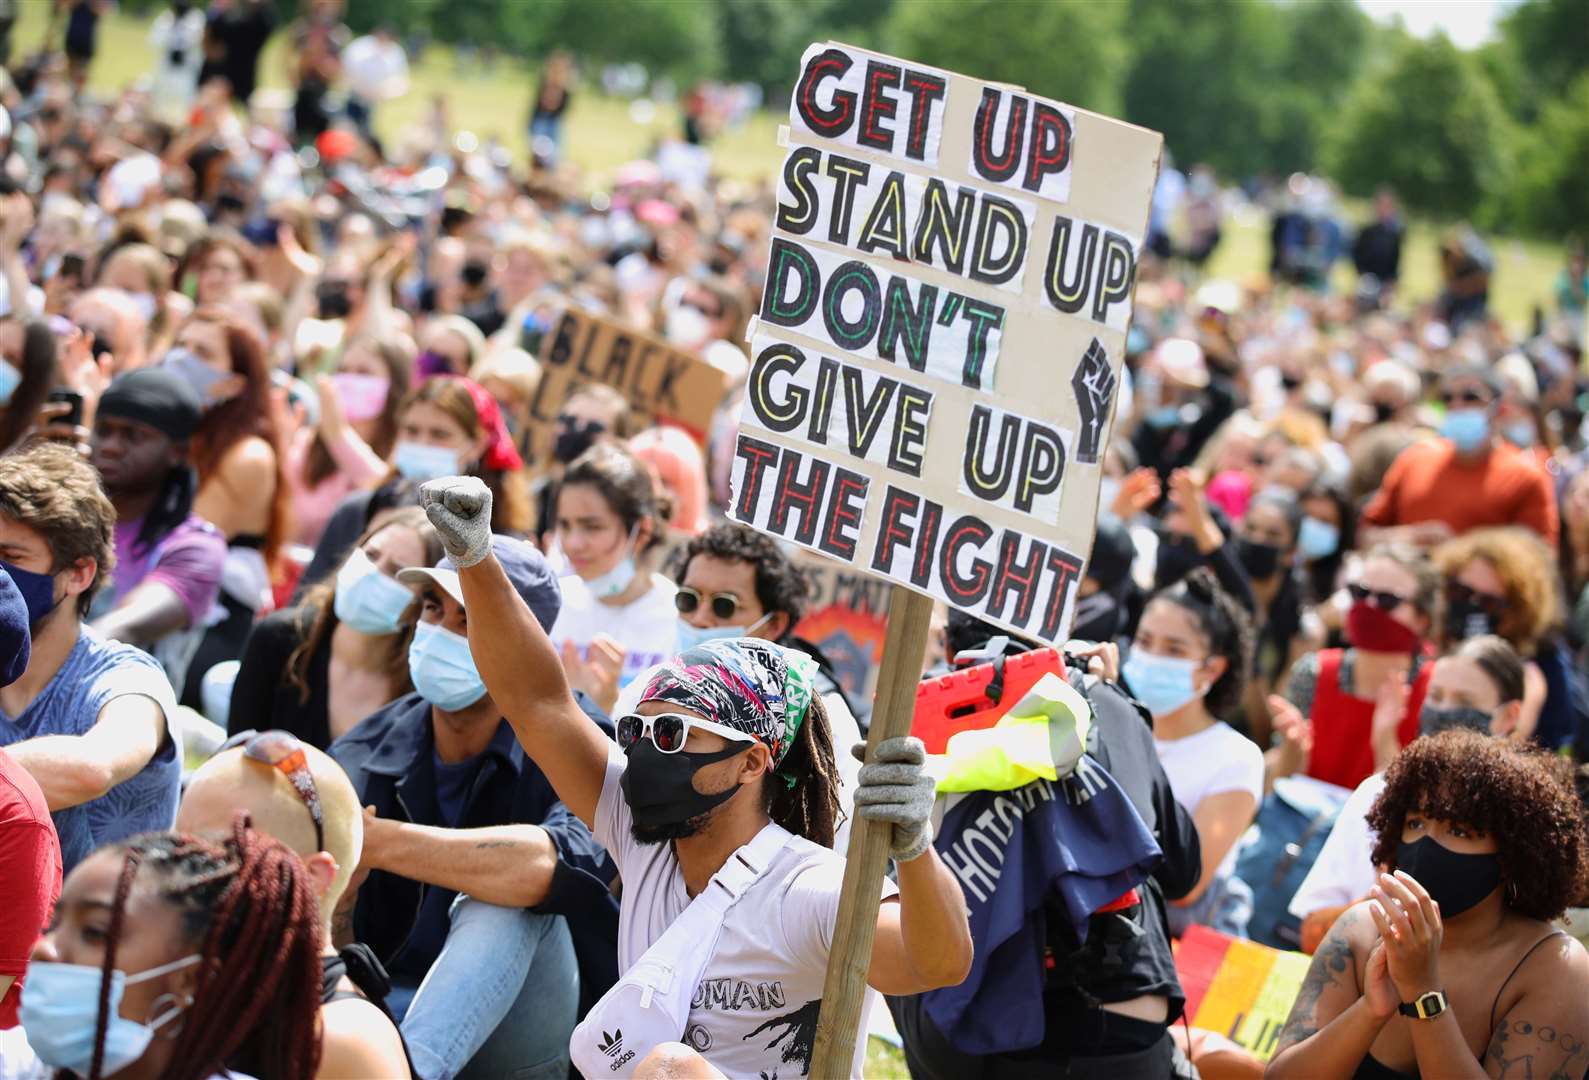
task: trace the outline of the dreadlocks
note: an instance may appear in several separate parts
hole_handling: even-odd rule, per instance
[[[109,1015],[109,993],[128,897],[135,879],[142,872],[155,895],[178,910],[189,942],[201,945],[198,979],[174,1054],[164,1075],[167,1080],[202,1080],[222,1070],[230,1060],[243,1058],[257,1075],[294,1080],[311,1077],[319,1064],[320,934],[318,910],[307,874],[296,855],[275,839],[251,829],[246,813],[237,814],[230,837],[218,844],[180,833],[150,833],[130,839],[120,846],[126,854],[112,909],[102,970],[98,1023],[89,1080],[101,1080]]]
[[[820,693],[812,696],[806,717],[776,774],[769,774],[762,783],[767,812],[773,821],[790,832],[832,849],[840,808],[838,773],[828,717]],[[784,783],[784,775],[794,780],[793,785]]]

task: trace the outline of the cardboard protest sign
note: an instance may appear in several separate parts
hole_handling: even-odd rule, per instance
[[[604,383],[620,391],[643,422],[667,422],[685,429],[701,442],[727,390],[728,375],[692,353],[681,351],[659,337],[631,328],[617,321],[569,307],[546,334],[541,349],[541,379],[530,405],[531,449],[534,460],[543,460],[549,452],[555,418],[573,390],[584,383]]]
[[[1186,1014],[1194,1026],[1223,1034],[1266,1062],[1275,1052],[1278,1038],[1309,967],[1310,958],[1302,953],[1276,950],[1254,942],[1232,938],[1204,927],[1191,926],[1176,948],[1176,968],[1186,999]]]
[[[808,47],[792,98],[763,303],[751,336],[752,363],[732,469],[732,518],[1037,639],[1059,643],[1067,634],[1094,531],[1102,455],[1111,427],[1137,268],[1163,140],[1158,134],[1024,92],[831,42]]]

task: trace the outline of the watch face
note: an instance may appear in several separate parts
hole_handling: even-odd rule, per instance
[[[1420,1013],[1426,1018],[1434,1017],[1445,1010],[1445,1000],[1439,992],[1430,992],[1418,997],[1417,1002]]]

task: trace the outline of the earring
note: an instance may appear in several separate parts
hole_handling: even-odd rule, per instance
[[[193,1005],[193,998],[169,992],[160,995],[151,1003],[149,1027],[153,1029],[165,1028],[161,1033],[163,1038],[174,1039],[179,1036],[185,1024],[185,1012]],[[163,1017],[159,1014],[168,1006],[172,1007]],[[179,1016],[183,1017],[174,1023],[168,1021]]]

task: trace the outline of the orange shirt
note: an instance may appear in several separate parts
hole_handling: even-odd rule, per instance
[[[1366,524],[1382,527],[1411,525],[1431,521],[1445,522],[1457,535],[1483,526],[1522,525],[1533,529],[1554,547],[1558,540],[1559,520],[1553,487],[1547,473],[1530,456],[1507,443],[1500,443],[1481,459],[1471,463],[1459,460],[1449,439],[1437,438],[1412,444],[1394,460],[1379,489],[1362,513]]]

